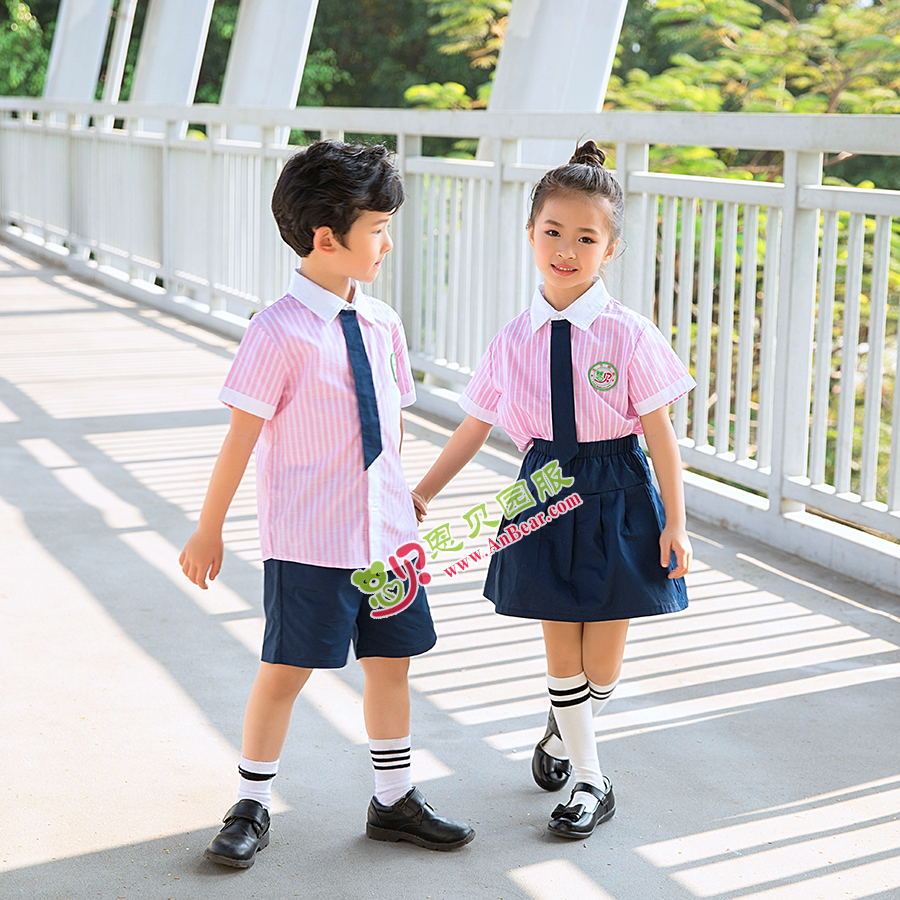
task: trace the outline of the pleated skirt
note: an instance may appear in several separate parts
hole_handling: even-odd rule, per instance
[[[651,478],[647,461],[635,435],[618,439],[580,444],[577,456],[560,468],[562,476],[574,482],[517,514],[514,519],[502,519],[491,557],[484,593],[500,614],[525,618],[572,622],[610,621],[670,613],[685,609],[688,602],[684,578],[668,579],[668,572],[675,567],[674,553],[667,568],[660,565],[659,537],[665,522],[664,506]],[[518,478],[526,483],[533,497],[541,496],[531,477],[554,460],[551,441],[536,440],[524,459]]]

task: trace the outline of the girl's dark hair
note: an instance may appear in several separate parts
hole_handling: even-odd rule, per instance
[[[392,162],[392,153],[382,145],[371,146],[350,144],[338,141],[317,141],[286,160],[277,182],[272,196],[272,211],[283,240],[302,258],[312,253],[314,231],[323,226],[329,226],[341,242],[359,215],[365,211],[393,213],[403,204],[404,192],[401,177]]]
[[[533,226],[537,217],[548,198],[558,193],[580,193],[592,197],[605,199],[608,203],[610,238],[614,242],[620,238],[624,222],[624,193],[619,183],[604,166],[606,155],[594,142],[590,140],[577,147],[569,162],[546,173],[533,189],[531,196],[532,204],[528,222],[529,227]]]

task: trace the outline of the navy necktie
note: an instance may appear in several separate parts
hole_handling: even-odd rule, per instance
[[[567,319],[551,321],[550,375],[551,379],[551,403],[553,438],[553,453],[560,465],[567,463],[577,454],[578,449],[575,414],[574,393],[571,347],[571,325]]]
[[[355,309],[342,309],[340,313],[341,324],[344,334],[355,384],[360,419],[364,461],[364,468],[367,469],[382,451],[382,447],[378,409],[370,364],[367,356]]]

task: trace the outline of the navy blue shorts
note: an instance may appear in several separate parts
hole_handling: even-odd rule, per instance
[[[686,608],[688,601],[683,578],[668,580],[668,572],[675,567],[674,554],[667,569],[659,564],[659,539],[665,520],[665,511],[636,436],[580,444],[577,456],[561,467],[562,475],[575,483],[518,514],[513,520],[501,520],[499,535],[512,524],[517,527],[537,516],[547,522],[491,555],[484,595],[493,602],[499,614],[552,621],[583,622],[618,620],[675,612]],[[519,476],[538,497],[530,476],[554,460],[550,441],[536,440],[524,458]],[[548,507],[577,492],[582,503],[555,517],[546,516]]]
[[[266,621],[262,653],[263,662],[309,668],[341,668],[346,664],[351,640],[357,658],[376,657],[403,658],[424,653],[436,644],[436,636],[424,588],[420,587],[414,602],[400,613],[384,618],[372,618],[368,597],[350,581],[355,569],[331,568],[273,559],[264,560],[264,605]]]

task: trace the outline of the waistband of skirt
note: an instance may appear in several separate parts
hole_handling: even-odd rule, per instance
[[[623,437],[604,441],[584,442],[578,444],[578,451],[575,458],[587,458],[611,456],[628,452],[639,448],[638,439],[636,433]],[[532,448],[535,452],[543,456],[554,458],[553,442],[541,439],[534,439]]]

